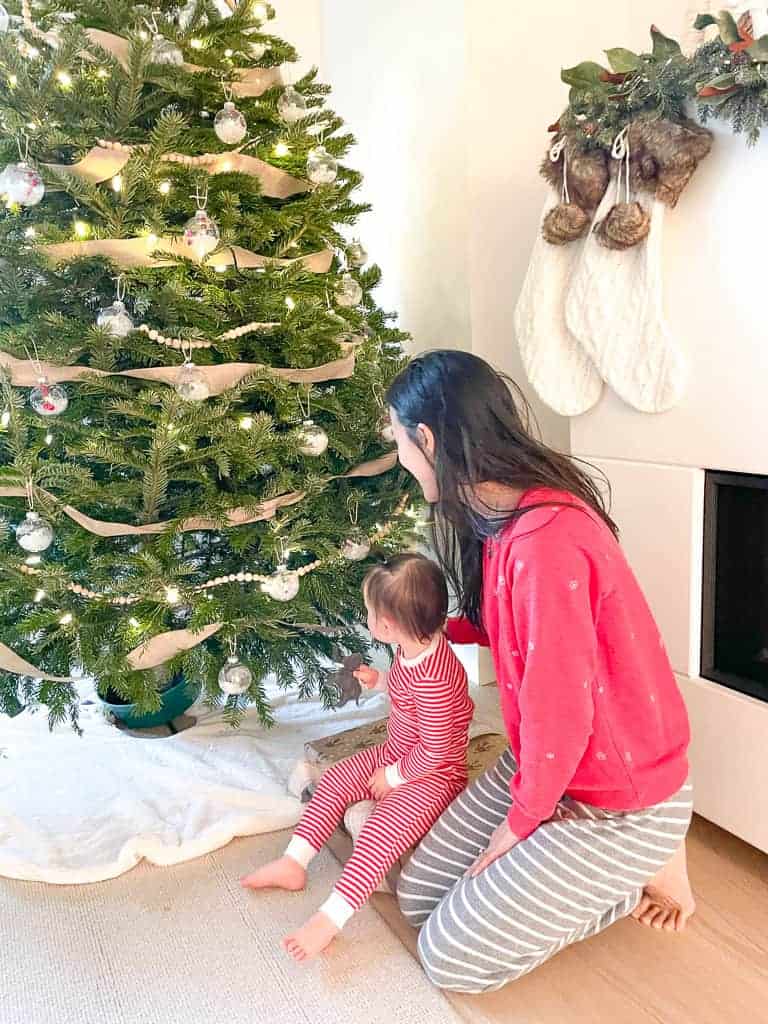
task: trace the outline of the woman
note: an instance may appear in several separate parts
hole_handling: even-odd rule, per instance
[[[661,929],[680,930],[694,908],[686,870],[684,840],[693,808],[686,753],[690,735],[687,717],[657,626],[616,540],[617,531],[592,480],[574,462],[537,441],[528,429],[526,402],[484,361],[465,352],[437,351],[413,360],[393,383],[387,395],[400,463],[415,476],[434,509],[437,555],[458,596],[462,617],[447,624],[450,641],[487,644],[493,655],[510,748],[496,764],[452,803],[417,849],[401,877],[398,895],[403,914],[420,930],[419,953],[426,972],[437,986],[467,993],[497,989],[546,961],[565,946],[595,934],[627,914]]]

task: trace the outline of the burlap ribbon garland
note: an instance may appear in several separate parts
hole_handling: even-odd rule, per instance
[[[255,68],[234,70],[233,75],[237,76],[231,83],[233,95],[240,98],[256,98],[274,86],[283,84],[280,67],[272,68]],[[89,41],[111,55],[125,70],[129,70],[130,43],[127,39],[101,30],[91,28],[85,30]],[[60,39],[55,32],[42,32],[32,21],[30,4],[25,0],[21,6],[26,29],[55,49],[60,45]],[[184,70],[190,73],[210,73],[211,69],[185,62],[182,66]],[[93,55],[84,51],[80,56],[86,60],[94,60]]]
[[[9,673],[21,676],[27,676],[53,682],[73,682],[72,677],[67,676],[63,677],[51,675],[43,672],[33,665],[25,660],[0,641],[0,669]]]
[[[214,154],[205,154],[195,157],[177,153],[166,154],[161,158],[164,162],[181,164],[188,167],[201,168],[211,175],[223,173],[241,173],[257,178],[260,182],[263,196],[282,199],[311,190],[310,183],[297,178],[285,171],[257,158],[238,152]],[[121,172],[130,159],[135,149],[142,149],[147,147],[133,147],[99,140],[99,144],[91,149],[81,160],[74,164],[42,164],[41,167],[58,175],[70,175],[92,184],[98,184],[109,180]]]
[[[198,259],[180,237],[167,236],[161,237],[144,236],[130,239],[101,239],[51,244],[42,247],[42,251],[55,262],[74,259],[101,256],[108,258],[122,268],[172,266],[178,261],[173,254],[200,263],[206,262],[218,268],[235,266],[239,269],[263,268],[269,266],[286,267],[301,263],[306,270],[315,273],[325,273],[331,268],[333,253],[329,250],[324,250],[294,259],[285,259],[263,256],[237,246],[229,246],[222,248],[213,255]],[[153,255],[161,252],[168,255]]]
[[[223,628],[224,623],[213,623],[196,632],[186,629],[176,630],[157,635],[131,651],[126,657],[129,664],[134,670],[146,670],[161,666],[183,651],[189,650],[199,645]]]
[[[321,365],[305,369],[275,368],[260,363],[230,363],[211,365],[198,365],[197,370],[205,377],[212,395],[216,396],[234,387],[247,377],[262,372],[290,383],[306,385],[349,378],[355,373],[355,346],[350,343],[341,343],[345,349],[349,349],[343,357]],[[22,387],[34,387],[43,375],[50,384],[76,381],[89,376],[104,377],[120,377],[164,383],[172,386],[176,382],[180,369],[180,365],[143,368],[112,372],[84,366],[60,366],[35,360],[22,360],[0,351],[0,368],[9,371],[11,384]]]
[[[169,631],[155,636],[128,653],[127,660],[133,669],[145,670],[162,665],[183,651],[189,650],[200,644],[223,628],[224,623],[214,623],[197,632],[186,629]],[[58,682],[70,682],[72,677],[59,677],[46,674],[19,656],[11,649],[0,643],[0,670],[14,674]],[[375,460],[361,464],[341,476],[331,477],[327,480],[378,475],[394,467],[398,458],[394,452]],[[282,496],[284,504],[295,503],[305,497],[301,491]],[[0,497],[13,491],[15,496],[26,496],[25,488],[0,488]],[[65,506],[64,511],[70,514],[75,510]],[[189,529],[206,529],[201,524]],[[231,515],[246,510],[232,510]],[[135,532],[145,532],[145,528],[138,528]],[[245,518],[243,522],[256,521]],[[207,522],[200,518],[199,524]],[[273,498],[273,503],[282,500]],[[217,528],[214,523],[208,528]]]
[[[60,507],[67,516],[92,535],[104,538],[128,536],[145,536],[161,534],[174,525],[167,522],[159,522],[135,526],[131,524],[115,523],[93,519],[68,504]],[[296,504],[305,498],[306,492],[295,491],[286,493],[254,506],[229,509],[225,516],[225,526],[235,527],[272,519],[281,508]],[[340,475],[327,477],[325,483],[337,479],[370,477],[380,475],[393,468],[397,460],[396,453],[389,453],[379,458],[366,462]],[[222,528],[221,520],[205,517],[192,517],[179,523],[177,529],[181,532],[217,530]],[[27,488],[22,485],[0,486],[0,497],[27,497]],[[53,503],[59,502],[56,496],[38,487],[37,492]]]

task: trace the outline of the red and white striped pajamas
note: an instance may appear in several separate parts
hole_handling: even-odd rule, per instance
[[[474,709],[468,691],[466,673],[442,634],[420,657],[408,661],[399,651],[387,678],[391,705],[387,743],[358,752],[325,771],[290,843],[287,853],[305,866],[336,829],[350,803],[373,799],[368,780],[378,768],[385,767],[387,780],[394,788],[379,802],[360,833],[353,852],[331,896],[322,909],[340,928],[367,900],[400,856],[427,833],[450,803],[466,787],[468,732]]]

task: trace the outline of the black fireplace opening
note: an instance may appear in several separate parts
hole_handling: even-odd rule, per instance
[[[707,472],[705,490],[704,547],[702,624],[702,676],[754,697],[768,702],[768,477],[724,472]]]

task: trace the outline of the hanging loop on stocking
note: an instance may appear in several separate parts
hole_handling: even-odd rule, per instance
[[[639,202],[633,202],[631,198],[631,180],[630,125],[626,125],[615,137],[611,151],[612,157],[617,162],[615,204],[604,219],[596,226],[595,233],[598,241],[607,248],[618,250],[625,250],[634,246],[646,238],[650,230],[650,215]],[[622,201],[622,183],[624,196]]]
[[[624,174],[625,190],[625,203],[630,203],[630,157],[629,126],[625,126],[617,135],[612,143],[611,155],[618,163],[616,199],[617,204],[621,202],[621,196],[622,174]]]
[[[570,199],[568,187],[567,168],[567,151],[566,147],[567,139],[563,136],[552,144],[549,153],[549,158],[552,163],[557,163],[562,155],[563,167],[562,202],[566,204],[570,203]]]
[[[549,151],[549,159],[554,165],[562,159],[562,176],[561,201],[548,212],[542,223],[542,235],[547,242],[554,245],[564,245],[584,236],[589,224],[589,216],[577,203],[571,202],[568,181],[567,137],[563,135],[554,142]]]

